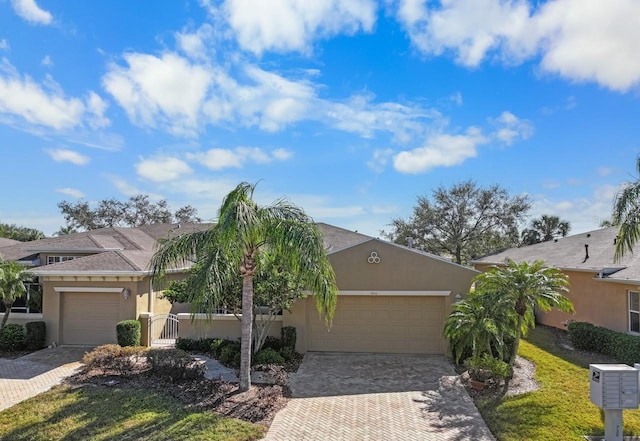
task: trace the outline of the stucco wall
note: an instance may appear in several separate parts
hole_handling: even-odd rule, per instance
[[[178,313],[179,323],[179,337],[192,339],[209,338],[220,338],[234,341],[240,339],[241,335],[241,321],[233,315],[216,315],[209,317],[205,314],[198,314]],[[280,338],[282,324],[282,318],[278,317],[272,324],[269,335]]]
[[[31,313],[29,314],[25,313],[21,313],[11,312],[8,319],[7,324],[18,324],[23,325],[28,322],[39,321],[43,321],[43,315],[39,313]],[[4,316],[4,313],[0,313],[0,320],[1,322]]]
[[[566,329],[566,323],[571,320],[591,323],[598,326],[602,326],[620,332],[628,332],[629,325],[628,316],[628,290],[640,290],[639,286],[613,282],[596,278],[597,273],[565,270],[563,271],[569,278],[570,290],[567,296],[574,304],[575,313],[566,313],[556,310],[546,312],[536,311],[536,319],[538,323],[559,328]],[[478,269],[485,271],[490,267],[487,265],[476,265]]]

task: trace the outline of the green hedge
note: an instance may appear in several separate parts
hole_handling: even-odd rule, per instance
[[[568,325],[569,336],[573,345],[577,349],[592,352],[600,353],[617,359],[619,362],[631,365],[635,363],[640,363],[640,337],[615,331],[584,322],[573,322]]]
[[[12,351],[21,350],[25,348],[25,334],[23,326],[18,324],[6,324],[0,331],[0,349]]]
[[[25,345],[28,350],[36,350],[41,349],[45,346],[46,340],[46,325],[44,321],[35,321],[33,322],[27,322],[25,325],[26,334],[25,335]]]
[[[125,320],[117,323],[116,327],[117,341],[119,345],[123,347],[128,346],[140,346],[141,334],[141,325],[139,321],[135,320]]]

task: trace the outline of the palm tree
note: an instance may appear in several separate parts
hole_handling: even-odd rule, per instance
[[[616,245],[614,260],[617,262],[623,257],[626,252],[631,252],[640,237],[640,219],[638,218],[640,214],[640,178],[632,182],[625,183],[615,197],[612,218],[612,225],[621,227],[620,228]],[[640,155],[636,163],[636,170],[640,176]]]
[[[556,268],[545,267],[543,261],[539,260],[532,263],[524,262],[519,264],[509,258],[505,267],[492,266],[490,270],[475,277],[477,284],[477,291],[482,294],[490,294],[499,296],[505,304],[515,312],[517,317],[514,346],[508,363],[513,366],[519,347],[520,338],[527,329],[534,324],[532,319],[534,308],[537,307],[543,311],[548,311],[555,307],[565,312],[573,312],[573,303],[561,293],[568,292],[569,281],[568,277]]]
[[[167,270],[195,262],[208,270],[197,272],[189,281],[189,288],[195,296],[195,306],[211,312],[236,273],[242,280],[242,320],[240,390],[244,391],[250,388],[250,378],[254,277],[256,273],[258,252],[262,249],[268,249],[278,255],[284,266],[293,269],[310,292],[315,295],[318,309],[330,326],[337,299],[337,288],[333,270],[327,258],[321,235],[317,227],[302,209],[282,199],[269,206],[258,206],[253,199],[255,185],[242,182],[225,197],[219,210],[217,223],[207,230],[189,233],[160,243],[159,247],[152,259],[151,266],[154,279],[158,280]]]
[[[570,223],[567,221],[562,221],[558,216],[542,215],[539,219],[534,219],[531,223],[531,228],[523,230],[522,235],[522,242],[526,245],[549,241],[557,237],[566,237],[570,229]]]
[[[456,363],[460,363],[461,359],[464,355],[478,358],[484,353],[503,359],[505,344],[505,337],[510,337],[515,326],[514,316],[509,309],[505,307],[503,298],[492,293],[481,293],[474,291],[468,294],[467,298],[452,304],[452,311],[445,322],[444,335],[449,340]]]
[[[11,261],[5,261],[0,259],[0,298],[6,309],[0,326],[0,330],[4,327],[7,322],[13,305],[16,299],[23,297],[26,293],[26,289],[24,283],[32,279],[33,275],[26,270],[23,266]]]

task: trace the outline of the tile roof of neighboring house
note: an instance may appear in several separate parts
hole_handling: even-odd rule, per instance
[[[0,237],[0,248],[13,245],[19,244],[20,242],[16,240],[2,237]]]
[[[550,241],[518,248],[512,248],[476,259],[471,263],[486,264],[503,264],[508,257],[517,262],[543,260],[549,265],[564,269],[570,269],[602,273],[612,279],[627,281],[640,281],[640,254],[629,253],[618,262],[614,262],[615,242],[619,231],[619,227],[610,227],[565,237]]]

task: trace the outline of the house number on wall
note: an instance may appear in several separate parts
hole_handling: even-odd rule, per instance
[[[380,263],[380,259],[381,260],[376,251],[372,251],[370,255],[367,260],[369,264],[376,264]]]

